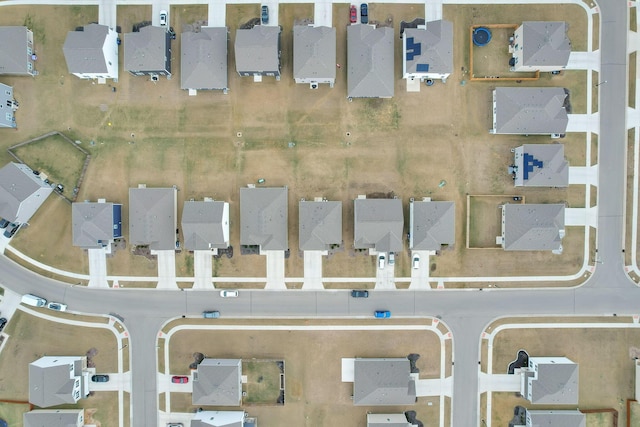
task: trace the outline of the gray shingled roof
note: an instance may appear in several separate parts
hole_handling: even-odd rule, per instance
[[[578,410],[527,410],[531,420],[531,427],[586,427],[586,414],[582,413]]]
[[[28,55],[28,49],[32,35],[29,35],[29,31],[27,27],[23,26],[2,26],[0,29],[0,74],[8,74],[25,75],[34,73],[28,67],[28,63],[32,62]]]
[[[75,361],[64,360],[60,364],[48,365],[59,358],[51,356],[45,356],[29,364],[29,402],[39,407],[43,408],[65,404],[71,404],[76,403],[73,393],[76,378],[82,374],[83,363],[79,356]],[[69,363],[73,363],[73,370],[69,370]],[[66,355],[59,359],[70,359]]]
[[[130,243],[134,245],[148,245],[151,250],[168,250],[175,249],[176,235],[176,202],[177,190],[173,188],[129,188],[129,221]]]
[[[566,22],[538,21],[526,21],[522,23],[522,32],[523,65],[530,66],[558,66],[565,67],[568,63],[571,51],[571,44],[567,34],[568,26]]]
[[[109,30],[109,26],[96,24],[84,25],[84,31],[69,31],[63,46],[63,50],[69,73],[107,73],[109,69],[106,62],[103,49]]]
[[[335,79],[336,75],[336,29],[322,26],[317,27],[305,25],[296,25],[293,29],[294,36],[293,45],[293,78],[310,79],[316,78],[323,79]]]
[[[565,102],[568,95],[563,88],[555,87],[497,87],[494,92],[495,102],[494,121],[495,133],[502,134],[565,134],[568,122],[568,117]]]
[[[505,250],[517,250],[521,251],[540,250],[555,250],[560,248],[565,227],[565,204],[505,204],[503,208],[504,212],[504,241],[503,246]]]
[[[0,217],[13,222],[19,220],[23,222],[27,221],[46,199],[53,190],[50,185],[47,184],[37,176],[33,174],[31,169],[27,165],[11,162],[0,169]]]
[[[228,218],[228,204],[221,201],[184,201],[182,216],[182,230],[184,238],[184,247],[188,250],[208,250],[214,248],[226,248],[228,245],[228,231],[229,227]],[[226,218],[223,217],[226,209]]]
[[[243,427],[244,423],[245,415],[244,411],[199,411],[191,421],[190,427]]]
[[[367,427],[411,427],[411,424],[407,420],[406,415],[403,413],[395,414],[367,414]]]
[[[537,379],[533,379],[531,389],[531,403],[536,404],[543,404],[554,405],[559,404],[574,405],[578,403],[578,397],[579,389],[578,385],[579,377],[579,366],[574,363],[546,363],[542,362],[538,364]],[[527,390],[525,396],[529,393]]]
[[[165,27],[146,26],[139,29],[139,32],[133,32],[124,34],[124,70],[138,72],[166,70],[166,46],[169,42],[167,39],[167,33]]]
[[[338,201],[301,201],[299,204],[299,246],[301,250],[318,250],[323,251],[329,249],[331,244],[342,244],[342,202]]]
[[[411,235],[412,249],[417,250],[439,250],[443,244],[455,244],[455,203],[447,201],[415,201],[410,204],[413,210],[411,229]]]
[[[0,128],[15,128],[16,126],[13,107],[12,109],[11,105],[14,100],[13,91],[13,87],[0,83]]]
[[[271,26],[257,25],[250,29],[239,29],[236,31],[235,50],[236,70],[239,72],[247,71],[258,72],[263,72],[278,71],[280,62],[279,57],[279,40],[281,29],[277,26]]]
[[[226,406],[240,406],[242,397],[241,377],[242,373],[241,359],[210,359],[206,358],[198,366],[197,372],[194,373],[193,380],[192,403],[196,405]]]
[[[379,252],[400,252],[404,249],[403,240],[403,233],[404,221],[402,203],[401,199],[355,199],[354,204],[354,246],[356,249],[365,248],[374,248]]]
[[[105,246],[100,242],[108,242],[114,238],[114,203],[102,203],[82,202],[82,203],[72,203],[72,237],[73,245],[83,248],[99,248]]]
[[[408,28],[404,30],[403,43],[407,44],[413,37],[413,44],[420,44],[420,54],[412,56],[412,60],[406,59],[406,73],[413,73],[420,72],[417,70],[418,64],[424,64],[428,65],[428,73],[434,73],[445,74],[453,72],[453,26],[452,22],[445,20],[430,21],[426,23],[426,29]]]
[[[348,97],[352,98],[361,97],[392,97],[394,93],[394,28],[386,27],[375,28],[371,25],[356,24],[347,26],[347,44],[348,64],[347,71]]]
[[[240,188],[240,245],[260,245],[262,250],[288,250],[288,201],[287,197],[288,191],[286,187],[280,188]]]
[[[514,156],[514,165],[517,165],[515,184],[517,186],[542,187],[567,187],[569,184],[569,165],[564,156],[564,144],[525,144],[516,149]]]
[[[412,405],[416,403],[416,396],[415,381],[410,375],[411,370],[409,360],[405,358],[379,358],[363,359],[357,358],[354,362],[354,386],[353,401],[354,405],[368,406],[383,405]]]
[[[52,410],[34,410],[23,414],[23,427],[76,427],[80,416],[83,421],[84,419],[84,409],[56,409]]]
[[[227,55],[228,47],[228,29],[224,27],[202,27],[199,32],[185,32],[181,34],[181,89],[226,89],[228,85],[228,59]]]

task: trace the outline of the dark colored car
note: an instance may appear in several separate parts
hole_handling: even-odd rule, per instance
[[[2,331],[8,321],[6,318],[0,318],[0,331]]]
[[[12,223],[7,226],[5,231],[4,233],[4,237],[9,238],[11,238],[18,230],[20,226],[21,225],[17,224]]]
[[[0,219],[0,229],[5,229],[10,223],[11,222],[5,219]]]
[[[187,376],[173,376],[172,379],[172,383],[183,384],[184,384],[188,383],[189,379]]]
[[[386,310],[378,310],[374,312],[374,317],[377,318],[390,318],[391,316],[391,315],[390,311]]]
[[[266,5],[262,5],[261,10],[261,20],[262,24],[268,24],[269,20],[269,15],[268,6]]]
[[[350,10],[350,23],[356,23],[358,18],[357,17],[357,9],[355,5],[351,5]]]
[[[8,426],[7,422],[3,419],[0,419],[0,427],[8,427]]]
[[[100,375],[94,375],[91,377],[91,381],[99,383],[109,382],[109,376],[107,375],[102,375],[98,374]]]
[[[369,294],[367,290],[352,290],[351,292],[351,296],[355,298],[368,298]]]
[[[360,6],[361,23],[364,24],[368,24],[368,6],[366,3],[362,3]]]

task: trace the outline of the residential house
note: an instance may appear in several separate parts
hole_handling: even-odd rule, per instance
[[[66,409],[44,410],[33,410],[23,414],[23,427],[83,427],[85,424],[84,413],[84,409]]]
[[[38,74],[35,68],[35,53],[33,39],[33,32],[25,26],[0,26],[0,75],[21,75],[34,76]]]
[[[88,201],[72,204],[72,237],[73,245],[86,249],[109,247],[117,239],[122,237],[122,205],[115,203],[107,203],[105,199],[99,199],[97,203]]]
[[[248,246],[259,246],[261,251],[273,250],[283,251],[288,250],[288,191],[287,187],[275,188],[261,188],[240,188],[240,244]]]
[[[68,32],[63,48],[64,54],[69,72],[81,79],[96,79],[103,84],[107,79],[118,79],[118,52],[117,33],[106,25],[102,25],[93,23],[85,26],[80,30]]]
[[[502,233],[497,239],[505,251],[531,251],[550,250],[560,254],[562,250],[562,239],[565,234],[565,204],[507,204],[502,205]]]
[[[578,365],[566,357],[530,357],[528,367],[522,369],[521,386],[521,395],[533,404],[560,405],[577,405],[578,401],[578,390],[579,372]]]
[[[246,413],[243,411],[198,411],[192,419],[189,427],[257,427],[257,423],[255,418],[248,418]]]
[[[514,149],[514,162],[512,167],[513,171],[514,185],[517,187],[523,186],[530,187],[567,187],[569,184],[569,165],[564,156],[564,144],[525,144]]]
[[[281,66],[280,58],[281,52],[281,27],[275,26],[257,25],[250,29],[238,29],[236,33],[235,50],[236,70],[240,76],[253,76],[256,82],[261,81],[263,76],[269,76],[274,77],[279,81]]]
[[[215,200],[206,197],[203,201],[187,201],[184,203],[182,216],[182,230],[184,238],[184,245],[185,249],[190,251],[199,250],[209,250],[217,253],[217,249],[223,249],[229,247],[229,203]]]
[[[13,95],[13,87],[0,83],[0,128],[16,128],[17,126],[15,119],[15,112],[18,108],[18,104]]]
[[[317,89],[319,84],[329,84],[330,88],[334,86],[336,74],[336,29],[323,26],[301,25],[294,25],[293,30],[293,75],[296,83],[309,84],[312,89]]]
[[[23,164],[11,162],[0,169],[0,217],[14,223],[21,224],[27,223],[30,219],[53,191],[52,187],[46,183],[27,166]]]
[[[45,356],[29,364],[29,402],[34,405],[43,408],[66,404],[74,404],[80,399],[89,396],[89,374],[86,357],[72,356]]]
[[[326,253],[333,245],[340,245],[342,242],[342,202],[338,201],[329,201],[325,199],[311,201],[301,200],[299,204],[299,249],[305,251],[322,251]]]
[[[181,88],[185,90],[221,90],[226,94],[228,90],[228,29],[224,27],[201,27],[199,31],[190,31],[181,33]]]
[[[404,218],[401,199],[370,199],[358,197],[354,202],[354,249],[369,249],[375,252],[400,252],[404,250],[403,237]]]
[[[367,427],[415,427],[407,421],[407,417],[404,413],[386,414],[375,414],[367,413]]]
[[[347,76],[348,98],[391,98],[394,94],[394,30],[390,27],[381,27],[377,28],[372,25],[357,24],[347,26]]]
[[[525,409],[525,416],[524,423],[510,423],[510,426],[515,427],[586,427],[586,415],[578,410],[535,410]]]
[[[147,246],[152,250],[172,250],[176,248],[177,233],[177,188],[147,188],[143,184],[136,188],[129,188],[129,235],[131,245]]]
[[[442,245],[451,245],[455,243],[455,203],[450,201],[433,201],[429,198],[426,198],[421,201],[412,200],[409,205],[410,222],[409,243],[409,248],[413,250],[422,250],[435,251],[440,250]]]
[[[358,406],[401,405],[412,405],[416,403],[416,390],[415,379],[411,374],[410,361],[406,358],[356,358],[354,362],[354,380],[353,403]]]
[[[403,35],[403,78],[412,80],[416,79],[421,81],[438,79],[445,82],[453,71],[453,25],[451,21],[443,20],[429,21],[423,26],[416,28],[405,28]]]
[[[193,371],[193,380],[192,401],[193,405],[226,406],[240,406],[242,402],[242,366],[241,359],[215,359],[205,358],[198,366],[197,370]]]
[[[566,132],[570,108],[568,90],[558,87],[498,87],[493,92],[493,127],[490,132],[497,134],[514,134],[525,135],[536,134],[560,136]]]
[[[124,36],[124,69],[134,75],[139,76],[171,76],[171,38],[165,27],[149,26],[142,27],[136,32],[126,33]]]
[[[537,21],[525,21],[515,31],[511,48],[512,54],[512,71],[532,72],[536,71],[545,72],[559,71],[565,69],[568,63],[571,51],[571,43],[567,35],[568,27],[567,22]]]

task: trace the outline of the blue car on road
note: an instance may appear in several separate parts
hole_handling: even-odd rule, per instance
[[[386,310],[376,310],[374,313],[374,317],[377,318],[390,318],[391,316],[391,315],[390,311]]]

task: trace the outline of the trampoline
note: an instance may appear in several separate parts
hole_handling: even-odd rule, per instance
[[[473,30],[473,41],[474,45],[481,47],[487,45],[491,40],[491,33],[489,29],[485,27],[480,27]]]

